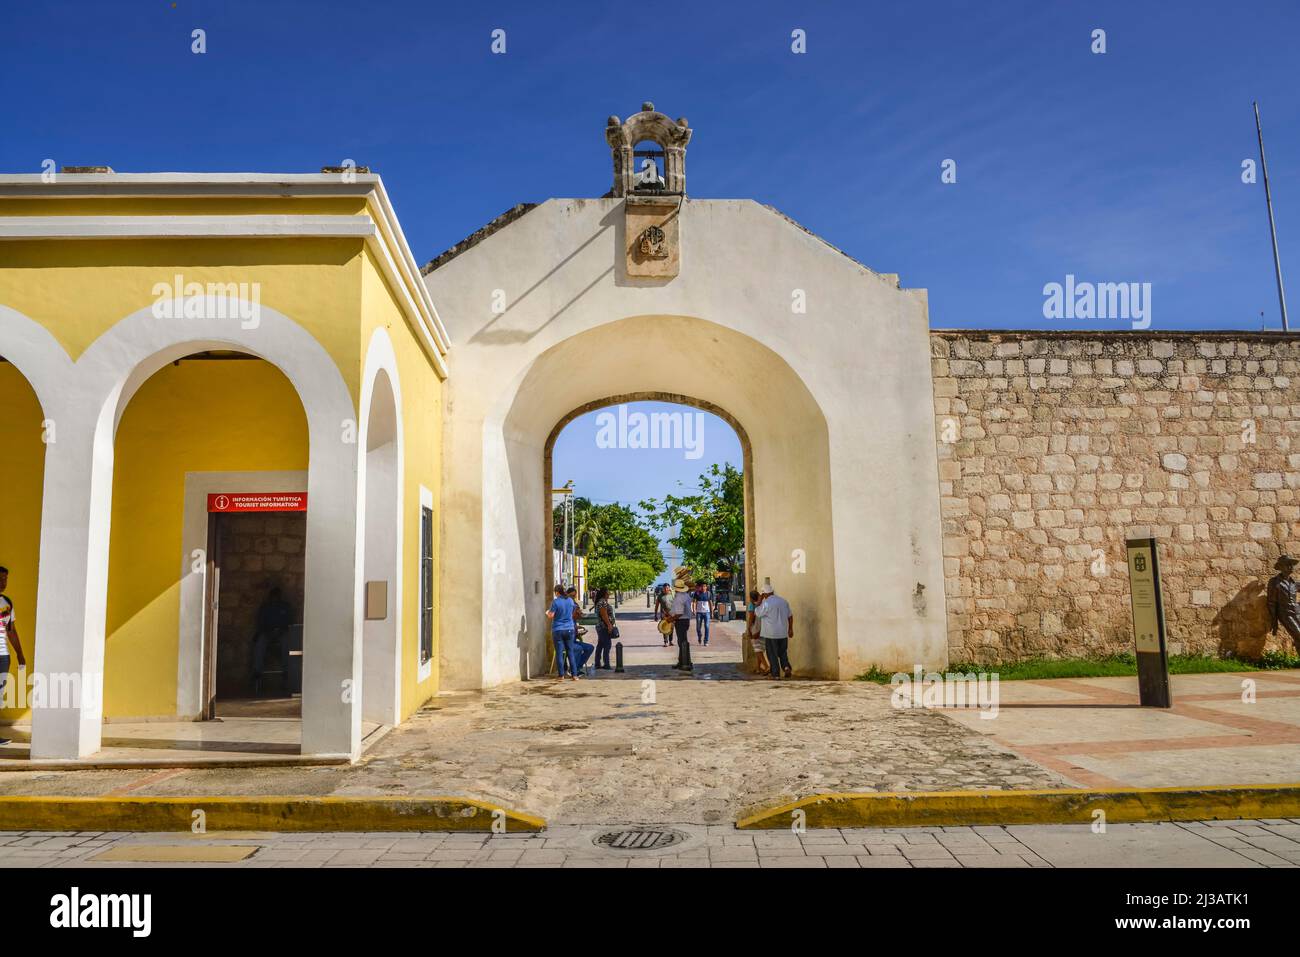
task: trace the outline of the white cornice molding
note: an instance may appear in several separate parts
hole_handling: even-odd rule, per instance
[[[381,180],[376,177],[374,196],[381,215],[381,222],[391,233],[390,240],[392,247],[397,251],[406,281],[405,285],[416,290],[419,298],[427,311],[428,321],[440,353],[445,355],[450,347],[450,340],[407,242],[393,207]]]
[[[166,215],[146,216],[0,216],[0,240],[126,239],[149,238],[258,238],[265,237],[368,238],[376,233],[375,221],[365,216],[292,215],[208,215],[186,216]]]
[[[371,173],[340,174],[196,173],[117,173],[57,174],[50,183],[44,174],[0,174],[0,198],[40,199],[61,198],[214,198],[355,197],[365,199],[370,217],[313,215],[221,216],[88,216],[0,217],[0,240],[145,238],[152,237],[225,238],[300,237],[365,239],[391,284],[400,291],[412,322],[441,378],[447,375],[443,358],[451,344],[379,175]]]
[[[370,173],[354,173],[347,182],[340,174],[196,173],[57,173],[51,179],[44,174],[0,174],[0,198],[18,198],[148,196],[162,197],[269,196],[366,196],[379,181],[379,175]]]
[[[389,243],[380,232],[367,237],[367,245],[371,250],[385,278],[398,293],[403,307],[409,317],[416,320],[412,325],[426,353],[434,364],[440,378],[445,381],[448,373],[443,358],[447,350],[445,345],[439,343],[434,332],[434,326],[430,319],[437,321],[436,313],[425,313],[411,294],[412,284],[403,281]],[[423,289],[423,283],[417,283],[414,288]]]
[[[384,276],[397,294],[410,324],[441,379],[448,378],[444,359],[450,342],[382,187],[377,181],[366,191],[368,215],[345,216],[321,215],[187,215],[119,216],[0,216],[0,241],[89,240],[167,238],[351,238],[364,240]]]

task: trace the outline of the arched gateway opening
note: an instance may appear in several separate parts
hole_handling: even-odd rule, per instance
[[[753,670],[755,659],[750,643],[739,640],[746,592],[755,585],[759,558],[756,546],[751,443],[742,425],[727,411],[707,401],[676,394],[645,392],[610,396],[570,411],[553,429],[545,445],[545,498],[543,520],[550,528],[568,504],[567,542],[563,530],[546,551],[547,583],[576,584],[589,630],[586,643],[598,642],[592,595],[602,584],[602,562],[642,557],[627,548],[626,538],[638,539],[637,527],[655,539],[662,564],[645,584],[611,596],[627,656],[627,674],[637,677],[649,666],[670,664],[674,639],[657,631],[657,589],[672,582],[676,567],[692,566],[691,583],[706,582],[708,617],[691,623],[690,634],[696,666],[720,677]],[[667,495],[692,495],[709,464],[739,470],[743,493],[743,533],[734,553],[708,561],[670,543],[680,528],[663,527],[664,512],[655,515],[639,506],[649,497],[663,503]],[[718,456],[705,446],[706,429],[729,431],[740,451]],[[622,456],[617,477],[602,475],[587,464],[602,452]],[[563,435],[585,451],[566,456],[560,477],[556,473],[557,447]],[[558,493],[559,483],[577,479],[576,488],[569,494]],[[590,487],[617,497],[587,499]],[[581,439],[571,433],[581,423],[589,428]],[[567,499],[588,503],[586,510],[575,510]],[[602,533],[624,541],[601,541]],[[663,456],[684,458],[665,464]],[[605,527],[612,521],[631,527]]]
[[[444,674],[451,685],[489,685],[544,674],[550,663],[550,641],[545,612],[552,581],[550,521],[546,518],[553,477],[547,474],[548,456],[558,432],[575,414],[630,397],[668,397],[722,414],[746,440],[752,582],[768,578],[792,603],[799,618],[798,674],[823,677],[838,676],[835,581],[830,514],[829,447],[826,422],[811,393],[782,357],[747,335],[708,321],[688,316],[638,316],[607,323],[569,337],[538,355],[486,415],[477,445],[482,464],[482,511],[476,516],[459,507],[447,516],[449,543],[479,539],[483,550],[482,578],[463,568],[446,570],[450,593],[482,589],[483,601],[450,603],[443,612],[455,640],[444,649]],[[466,518],[482,520],[473,530],[456,526]],[[477,451],[466,441],[465,456]],[[474,577],[456,581],[458,572]]]

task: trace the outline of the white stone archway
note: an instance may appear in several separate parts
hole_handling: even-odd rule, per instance
[[[43,674],[80,674],[83,691],[74,707],[41,707],[33,713],[32,757],[72,759],[88,756],[100,748],[107,583],[115,430],[126,406],[141,384],[166,363],[201,350],[224,349],[245,352],[274,364],[295,387],[307,416],[309,437],[307,540],[305,566],[308,591],[304,615],[303,754],[356,756],[360,751],[361,709],[349,692],[360,682],[357,517],[357,446],[346,437],[356,434],[354,405],[336,364],[309,332],[287,317],[263,305],[209,298],[195,312],[211,318],[177,318],[155,315],[153,306],[136,311],[105,331],[74,364],[59,350],[35,354],[39,338],[9,314],[4,315],[6,350],[12,327],[20,351],[25,344],[37,381],[58,383],[45,414],[56,423],[58,441],[47,448],[41,539],[41,582],[38,600],[35,668]],[[255,324],[238,318],[256,314]]]
[[[0,354],[23,374],[35,393],[47,417],[57,397],[72,377],[74,364],[64,348],[44,326],[17,310],[0,305]]]
[[[545,516],[547,447],[558,425],[577,410],[619,395],[652,394],[683,397],[723,410],[741,427],[751,447],[754,548],[762,563],[757,576],[768,577],[797,606],[801,640],[795,664],[804,675],[832,676],[838,672],[838,644],[827,424],[817,402],[784,360],[759,342],[704,319],[679,316],[640,316],[609,322],[562,341],[533,360],[515,383],[503,384],[482,425],[482,512],[478,515],[485,558],[481,602],[447,603],[445,615],[465,618],[451,626],[457,641],[443,643],[448,682],[494,684],[539,673],[546,663],[545,594],[552,584],[545,578],[550,544]],[[813,575],[791,571],[792,556],[801,552]],[[657,342],[655,361],[643,361],[643,343]],[[756,374],[767,387],[750,386]],[[714,344],[712,349],[697,348],[702,341]]]
[[[371,582],[385,582],[386,606],[384,618],[367,618],[363,623],[362,652],[362,720],[395,726],[401,719],[401,664],[403,592],[403,490],[404,460],[400,381],[394,348],[385,328],[375,330],[367,350],[362,382],[360,447],[362,465],[359,497],[364,509],[360,532],[364,574],[359,584],[364,607],[364,587]]]
[[[479,688],[520,679],[539,653],[544,602],[537,502],[542,498],[544,443],[551,429],[570,411],[609,396],[644,392],[694,397],[728,410],[752,440],[759,569],[793,604],[798,624],[790,655],[802,674],[848,679],[874,666],[894,671],[947,665],[943,546],[925,292],[900,288],[897,276],[872,272],[772,209],[749,200],[680,200],[671,212],[678,235],[680,272],[651,279],[629,274],[628,203],[615,198],[555,199],[500,218],[428,265],[425,280],[451,336],[444,457],[444,549],[458,560],[442,565],[443,602],[442,681],[445,688]]]

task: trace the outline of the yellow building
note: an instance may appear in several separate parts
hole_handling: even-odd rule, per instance
[[[11,680],[1,718],[32,717],[32,758],[80,758],[99,751],[103,719],[196,719],[219,712],[222,701],[269,689],[301,693],[301,753],[357,757],[364,726],[397,724],[435,693],[438,681],[438,503],[447,338],[378,176],[346,169],[311,175],[89,173],[0,177],[0,394],[6,452],[0,459],[4,503],[0,550],[30,671],[46,683],[46,697],[31,709],[33,688]],[[254,642],[259,611],[286,627],[274,642]],[[264,604],[275,587],[284,603]]]

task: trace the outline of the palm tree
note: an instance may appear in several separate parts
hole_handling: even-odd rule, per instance
[[[574,512],[573,538],[575,551],[581,546],[583,554],[588,554],[600,539],[602,531],[599,514],[595,508],[585,508]]]

